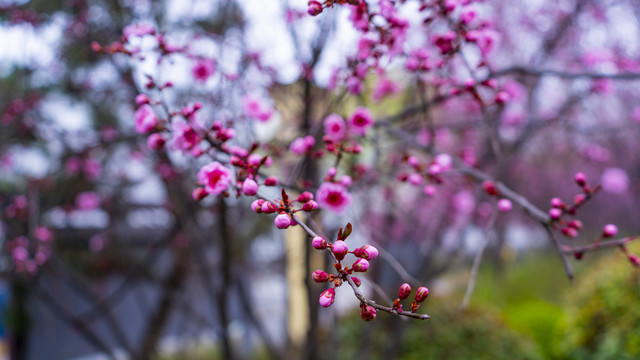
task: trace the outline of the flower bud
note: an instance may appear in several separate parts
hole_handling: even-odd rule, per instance
[[[254,201],[253,201],[251,205],[252,212],[253,211],[257,213],[262,213],[262,208],[261,208],[265,201],[264,199],[258,199]]]
[[[265,179],[264,184],[266,186],[277,186],[279,183],[279,181],[277,177],[275,176],[270,176]]]
[[[318,203],[315,201],[311,200],[305,203],[304,204],[302,209],[305,211],[310,212],[314,211],[318,209]]]
[[[147,144],[151,150],[158,150],[163,148],[166,142],[166,141],[162,135],[157,133],[155,133],[150,135],[147,139]]]
[[[575,174],[574,179],[575,181],[579,186],[584,187],[586,184],[586,175],[584,174],[585,173],[579,172]]]
[[[603,227],[602,237],[605,238],[612,237],[618,234],[618,229],[616,225],[612,224],[608,224]]]
[[[429,293],[429,291],[427,287],[419,287],[416,292],[415,299],[415,301],[419,303],[423,301],[428,297]]]
[[[360,279],[359,278],[355,276],[351,276],[351,278],[356,286],[359,287],[360,287],[362,283]]]
[[[319,250],[326,249],[328,245],[327,241],[323,238],[319,236],[317,236],[312,239],[312,247]]]
[[[205,198],[208,194],[208,192],[203,188],[197,187],[199,188],[195,188],[192,193],[192,198],[197,201],[199,201]]]
[[[277,209],[277,207],[272,203],[268,201],[266,201],[262,204],[261,208],[262,212],[267,214],[274,213]]]
[[[410,285],[407,283],[403,283],[400,287],[398,293],[398,297],[401,299],[406,299],[410,294],[412,290]]]
[[[499,210],[503,212],[509,212],[512,208],[512,204],[510,200],[506,199],[500,199],[497,204],[498,211]]]
[[[304,192],[295,200],[301,203],[305,203],[309,201],[314,199],[314,197],[313,193],[306,191]]]
[[[247,159],[247,161],[250,165],[254,167],[258,167],[261,164],[262,158],[259,154],[251,154]]]
[[[291,217],[288,213],[282,212],[280,212],[276,217],[274,221],[275,224],[278,229],[285,229],[289,227],[291,223]]]
[[[361,316],[362,320],[367,321],[371,321],[375,319],[377,314],[376,313],[376,309],[371,306],[366,305],[362,305],[361,308]]]
[[[576,220],[571,220],[568,224],[568,226],[577,230],[581,230],[583,228],[583,224],[580,220],[574,219]]]
[[[230,161],[231,164],[238,167],[243,167],[245,166],[245,162],[239,157],[235,155],[233,156],[231,156]]]
[[[420,174],[416,173],[412,173],[407,177],[407,181],[411,184],[416,186],[421,184],[423,180],[423,178]]]
[[[312,273],[312,279],[316,282],[318,283],[327,282],[329,278],[329,274],[321,270],[317,270]]]
[[[308,13],[313,16],[315,16],[319,14],[323,11],[322,4],[318,1],[312,0],[308,2]]]
[[[554,220],[558,220],[562,215],[562,210],[561,210],[557,208],[553,208],[549,210],[549,216]]]
[[[369,263],[366,259],[362,258],[360,258],[356,260],[356,261],[352,266],[353,271],[358,272],[365,272],[367,271],[369,267]]]
[[[378,250],[374,247],[370,245],[365,245],[360,248],[358,248],[354,251],[354,255],[358,257],[366,259],[371,260],[377,257],[379,253],[378,254]]]
[[[565,227],[561,229],[561,231],[563,234],[564,235],[571,238],[575,238],[578,234],[578,230],[572,227]]]
[[[322,307],[328,307],[333,304],[333,303],[335,299],[335,290],[334,288],[330,288],[326,290],[320,295],[319,302]]]
[[[255,180],[251,179],[252,178],[248,178],[246,179],[245,179],[242,186],[242,190],[245,195],[247,195],[252,196],[257,194],[258,189],[258,185]]]
[[[489,180],[482,182],[482,186],[486,193],[490,195],[498,195],[498,190],[497,190],[494,182]]]
[[[582,203],[586,200],[586,196],[583,194],[576,194],[574,197],[574,202],[577,206],[578,205]]]
[[[332,250],[337,260],[343,260],[349,250],[345,242],[341,240],[338,240],[334,242],[332,246]]]
[[[555,197],[553,198],[552,198],[550,202],[551,202],[551,206],[555,208],[561,208],[565,206],[564,202],[559,198]]]

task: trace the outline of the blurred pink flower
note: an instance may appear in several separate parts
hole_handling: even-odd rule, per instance
[[[158,122],[155,112],[151,106],[144,104],[136,111],[134,116],[135,120],[135,128],[138,133],[143,134],[150,132],[157,126]]]
[[[354,112],[350,118],[349,121],[350,130],[354,133],[362,136],[366,135],[367,130],[372,127],[373,123],[373,116],[367,108],[363,107],[358,107]]]
[[[192,69],[192,74],[195,79],[196,80],[203,83],[207,81],[211,75],[215,74],[216,68],[215,62],[211,59],[199,59],[195,65]]]
[[[346,124],[343,118],[339,115],[335,114],[331,114],[324,119],[324,123],[325,135],[329,137],[332,141],[337,142],[341,141],[344,137],[346,133]]]
[[[320,206],[338,214],[343,213],[352,201],[352,197],[344,186],[340,184],[325,182],[319,188],[316,194],[316,199]]]
[[[99,208],[101,199],[99,195],[95,192],[91,191],[86,191],[88,192],[83,192],[77,195],[75,201],[77,208],[84,210],[89,210]]]
[[[244,97],[244,111],[246,116],[250,118],[256,119],[262,122],[265,122],[270,119],[274,111],[259,100],[249,96]]]
[[[601,183],[603,190],[610,193],[617,194],[621,194],[627,191],[629,184],[629,178],[626,171],[620,168],[607,168],[603,173],[601,177]]]

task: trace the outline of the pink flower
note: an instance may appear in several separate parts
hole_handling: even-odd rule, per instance
[[[195,79],[196,80],[203,83],[207,81],[210,76],[215,72],[216,68],[215,62],[211,59],[200,59],[195,65],[192,69],[192,74]]]
[[[382,77],[377,83],[373,91],[372,99],[376,102],[378,102],[388,95],[398,92],[400,89],[398,85],[392,81],[385,77]]]
[[[335,290],[334,288],[330,288],[326,290],[320,295],[319,302],[322,307],[328,307],[333,304],[333,303],[335,299]]]
[[[307,136],[303,138],[301,137],[297,138],[291,143],[290,147],[290,151],[298,155],[301,155],[311,150],[315,144],[315,139],[311,136]]]
[[[97,209],[100,205],[100,196],[96,193],[92,191],[89,191],[78,194],[76,198],[76,205],[79,209],[86,210]]]
[[[256,119],[262,122],[265,122],[270,119],[273,113],[273,109],[269,108],[257,99],[249,96],[244,97],[244,111],[246,116],[250,118]]]
[[[373,125],[373,117],[371,113],[367,108],[363,107],[358,107],[353,114],[349,120],[350,130],[354,133],[362,136],[366,135],[367,130]]]
[[[136,111],[134,116],[135,120],[135,127],[137,132],[143,134],[150,132],[157,126],[158,122],[156,115],[153,109],[148,104],[144,104]]]
[[[215,161],[201,168],[198,174],[198,180],[200,184],[204,186],[208,193],[215,194],[220,194],[227,190],[229,184],[231,179],[231,171],[227,167],[216,161]]]
[[[346,188],[341,184],[336,184],[328,182],[324,182],[319,188],[316,194],[316,199],[320,206],[339,214],[343,213],[352,201],[352,196],[348,193]]]
[[[126,26],[123,30],[124,37],[128,39],[133,36],[139,36],[150,35],[155,34],[155,28],[153,25],[141,23],[142,24],[134,24]]]
[[[172,148],[180,150],[185,151],[185,152],[191,150],[199,143],[201,139],[197,132],[189,125],[183,122],[175,122],[172,124],[173,130],[173,137]]]
[[[344,119],[340,116],[336,114],[331,114],[324,119],[325,135],[329,137],[332,141],[337,142],[341,141],[344,137],[346,133],[346,125]]]
[[[603,173],[601,177],[601,182],[603,190],[615,194],[622,194],[627,191],[629,184],[629,178],[625,170],[618,168],[607,168]]]

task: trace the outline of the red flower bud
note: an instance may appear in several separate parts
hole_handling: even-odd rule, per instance
[[[264,182],[265,186],[277,186],[279,183],[279,181],[277,177],[275,176],[270,176],[266,178]]]
[[[329,274],[321,270],[317,270],[312,273],[312,277],[315,282],[320,283],[328,281],[329,278]]]
[[[574,179],[575,181],[579,186],[584,187],[586,184],[586,175],[584,174],[585,173],[579,172],[575,174]]]
[[[193,190],[192,195],[192,196],[194,200],[199,201],[205,198],[208,194],[208,192],[203,188],[197,188]]]
[[[295,200],[301,203],[305,203],[309,201],[314,199],[314,197],[313,193],[306,191],[304,192]]]
[[[423,301],[428,297],[429,293],[429,291],[427,287],[419,287],[416,292],[415,299],[415,301],[419,303]]]
[[[366,305],[362,304],[364,305],[361,305],[361,318],[365,321],[371,321],[375,319],[377,314],[376,313],[376,309],[370,306]]]
[[[321,13],[323,10],[322,4],[318,1],[313,0],[308,2],[308,13],[313,16],[315,16]]]
[[[304,204],[302,209],[305,211],[310,212],[314,211],[318,209],[318,203],[315,201],[311,200],[305,203]]]
[[[399,289],[398,296],[401,299],[406,299],[410,294],[412,290],[410,285],[407,283],[403,283],[400,287]]]
[[[362,283],[360,279],[355,276],[351,276],[351,278],[356,286],[359,287],[361,286],[361,282]]]

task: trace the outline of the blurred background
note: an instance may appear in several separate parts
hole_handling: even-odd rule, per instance
[[[307,1],[152,0],[0,0],[0,298],[2,357],[8,359],[451,359],[638,359],[640,351],[640,280],[627,255],[640,253],[640,246],[631,244],[625,253],[614,248],[570,259],[577,280],[572,285],[545,229],[514,203],[512,212],[496,213],[496,200],[456,167],[443,175],[441,183],[407,182],[414,170],[407,159],[429,164],[437,147],[500,181],[546,213],[554,196],[570,204],[581,191],[572,178],[578,170],[586,174],[588,185],[602,187],[575,215],[584,225],[577,238],[556,233],[562,245],[581,246],[600,238],[604,224],[616,224],[622,237],[639,233],[640,167],[640,5],[635,2],[575,0],[507,2],[446,1],[451,22],[470,12],[484,45],[464,43],[454,56],[438,49],[433,38],[449,31],[452,23],[438,18],[439,1],[366,1],[375,13],[390,4],[399,9],[393,16],[406,22],[403,33],[392,35],[400,45],[393,56],[366,45],[379,40],[354,28],[355,6],[336,6],[313,18],[307,14]],[[311,248],[306,234],[297,227],[283,231],[275,229],[272,217],[250,212],[250,197],[208,197],[199,202],[191,199],[199,168],[211,161],[174,148],[152,151],[145,136],[135,132],[136,95],[145,92],[174,112],[200,101],[199,120],[208,126],[219,119],[237,132],[233,144],[245,148],[259,142],[259,153],[275,158],[269,172],[293,190],[317,188],[336,158],[294,155],[289,146],[298,137],[312,135],[321,148],[323,118],[335,112],[345,116],[366,105],[375,116],[375,129],[361,142],[363,153],[341,159],[339,172],[353,177],[353,203],[343,215],[321,210],[305,219],[330,240],[349,221],[354,227],[350,245],[374,244],[382,253],[363,277],[363,293],[381,303],[390,303],[403,282],[429,287],[431,294],[420,310],[432,317],[425,321],[409,321],[381,312],[373,323],[360,320],[357,300],[345,286],[338,289],[334,306],[319,309],[318,297],[325,287],[310,280],[311,271],[329,268],[329,258]],[[464,87],[470,81],[494,79],[509,101],[481,107]],[[486,238],[487,246],[468,307],[461,309],[473,260]],[[262,122],[246,115],[247,98],[270,111]],[[149,25],[157,34],[127,35],[122,30],[131,25]],[[148,87],[150,81],[172,85],[160,93]],[[429,64],[418,72],[408,63],[419,60]]]

